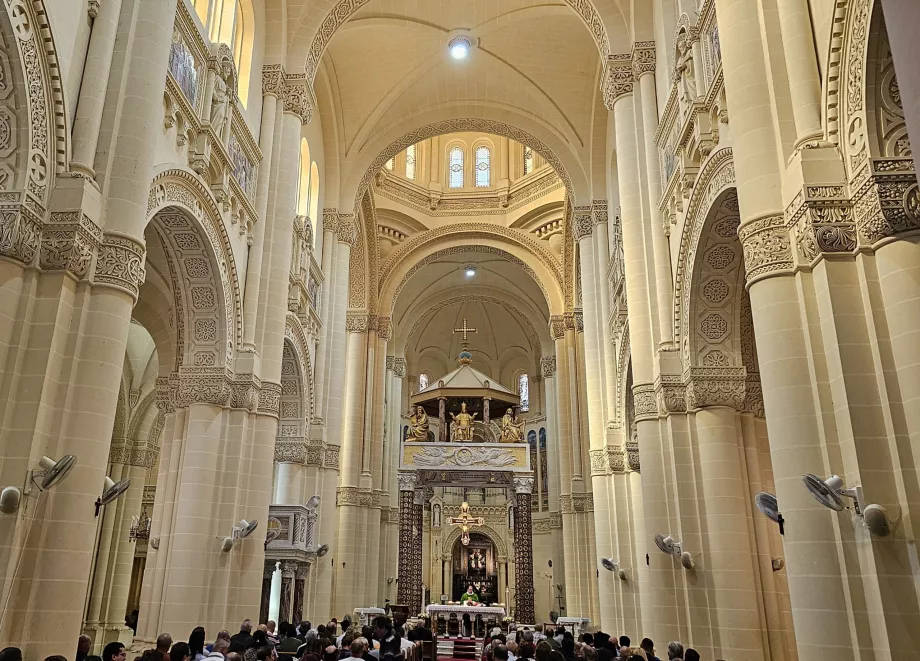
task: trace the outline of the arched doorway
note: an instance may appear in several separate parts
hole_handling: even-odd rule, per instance
[[[472,584],[482,603],[491,603],[502,601],[498,593],[500,566],[498,560],[498,550],[491,537],[483,533],[471,532],[469,544],[464,545],[459,537],[453,544],[451,550],[451,578],[449,601],[458,601],[467,588]]]

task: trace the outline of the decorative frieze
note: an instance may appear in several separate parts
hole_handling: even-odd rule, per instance
[[[633,90],[634,78],[632,59],[632,54],[628,53],[608,55],[604,68],[604,74],[602,78],[602,86],[604,105],[609,110],[613,110],[615,102],[624,95],[631,94]]]
[[[741,410],[745,399],[745,391],[746,371],[744,367],[691,367],[684,375],[684,380],[686,384],[686,400],[688,409],[696,409],[714,406],[723,406]]]
[[[564,494],[560,495],[560,509],[563,514],[571,513],[590,512],[594,512],[593,493],[574,493],[572,494]]]
[[[748,285],[772,274],[781,274],[791,272],[794,266],[788,230],[783,215],[772,215],[749,222],[742,223],[738,230],[738,236],[742,244]]]

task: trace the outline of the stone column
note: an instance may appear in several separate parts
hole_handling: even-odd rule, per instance
[[[754,578],[756,572],[754,550],[752,546],[748,500],[751,496],[747,491],[743,478],[744,472],[740,449],[742,445],[736,420],[736,410],[740,409],[744,400],[744,372],[738,367],[739,374],[733,379],[711,378],[710,374],[692,375],[687,387],[688,409],[698,409],[693,416],[696,430],[700,489],[701,523],[703,528],[705,557],[700,559],[711,579],[708,602],[713,631],[712,655],[725,658],[764,659],[764,640],[759,601]]]
[[[414,537],[416,531],[414,519],[415,514],[414,495],[418,477],[417,473],[398,473],[397,477],[399,489],[399,553],[397,599],[397,604],[409,606],[411,615],[418,584],[414,586],[416,572],[415,567],[416,561],[421,567],[421,558],[416,556],[416,547]]]
[[[647,268],[645,240],[645,224],[642,218],[639,151],[633,93],[634,74],[631,54],[611,55],[607,62],[604,95],[606,108],[613,111],[624,260],[625,281],[627,290],[631,356],[638,437],[642,470],[642,498],[645,515],[644,539],[636,545],[654,550],[654,534],[668,530],[671,526],[666,486],[664,445],[657,417],[658,409],[654,391],[654,358],[652,308],[656,303],[649,296],[652,275]],[[642,609],[643,630],[656,640],[672,639],[678,628],[678,616],[675,600],[675,586],[670,569],[661,566],[660,560],[652,565],[650,556],[647,590],[643,596]]]
[[[370,461],[369,467],[372,474],[372,491],[368,513],[367,536],[370,545],[382,541],[381,550],[385,549],[385,533],[382,537],[381,510],[386,493],[383,489],[385,471],[389,468],[384,459],[385,443],[384,433],[385,419],[389,412],[385,389],[386,378],[389,373],[386,369],[386,359],[387,345],[392,331],[390,317],[377,316],[377,345],[372,372],[375,383],[373,391],[373,399],[369,402],[366,415],[371,421],[370,432],[365,440],[365,444],[369,445]],[[368,606],[375,606],[382,601],[380,586],[380,561],[369,556],[366,565],[366,602]]]
[[[268,607],[269,618],[278,623],[282,621],[280,616],[282,612],[281,605],[282,576],[281,567],[281,562],[277,561],[271,563],[271,570],[269,602],[269,609]]]
[[[444,442],[449,441],[448,428],[446,422],[446,398],[440,397],[438,401],[439,403],[439,441]]]
[[[121,11],[121,0],[112,0],[100,3],[93,23],[86,58],[72,134],[72,156],[70,164],[73,170],[91,177],[95,176],[94,165],[109,78],[114,52],[116,35]]]
[[[535,478],[531,477],[514,477],[513,484],[516,500],[515,529],[515,618],[517,622],[531,624],[536,622],[534,610],[534,591],[532,535],[531,498]]]
[[[490,420],[490,398],[487,397],[483,399],[483,414],[482,418],[484,426],[488,428]]]
[[[547,431],[549,436],[547,453],[553,445],[557,450],[560,444],[559,417],[557,406],[556,379],[556,356],[544,357],[540,359],[541,372],[543,377],[545,402],[547,421]],[[550,472],[549,485],[549,509],[554,512],[559,512],[560,476],[560,465],[557,461]]]
[[[791,106],[795,126],[796,146],[824,137],[821,119],[821,88],[813,28],[808,0],[777,0],[776,5],[782,37]]]
[[[909,135],[920,136],[920,79],[913,65],[920,57],[920,44],[912,27],[920,23],[920,7],[912,0],[882,0],[885,22],[897,74],[905,118]],[[918,156],[914,155],[914,170],[920,172]]]
[[[279,615],[280,621],[286,621],[291,622],[291,616],[293,603],[294,583],[296,571],[296,565],[292,562],[281,562],[281,581],[280,600]]]
[[[256,206],[257,219],[254,229],[253,242],[248,254],[243,306],[244,321],[243,350],[251,353],[255,352],[256,324],[260,294],[260,275],[262,271],[262,262],[271,177],[275,170],[272,166],[279,155],[273,150],[276,128],[278,98],[283,96],[283,83],[284,73],[280,65],[263,66],[263,91],[261,128],[259,145],[263,155],[263,160],[259,169],[257,185]]]
[[[662,193],[658,154],[655,137],[658,126],[658,114],[655,75],[655,42],[637,42],[632,49],[633,72],[639,86],[639,95],[633,99],[639,113],[640,109],[643,133],[640,151],[644,153],[645,176],[647,183],[647,216],[644,220],[646,236],[650,238],[654,260],[654,284],[656,295],[658,327],[658,342],[668,347],[673,341],[673,285],[670,250],[658,204]],[[637,125],[641,119],[636,116]]]
[[[295,574],[292,607],[291,622],[299,622],[303,620],[305,590],[307,570],[307,566],[298,563],[297,569]]]
[[[423,535],[425,491],[421,488],[416,488],[413,495],[412,525],[413,529],[413,537],[412,566],[413,574],[410,581],[412,588],[412,600],[410,604],[410,615],[415,615],[420,612],[423,607],[424,593],[422,586],[423,582],[423,558],[424,552]]]
[[[853,659],[856,654],[850,639],[851,625],[835,519],[819,506],[801,484],[802,472],[822,472],[825,466],[820,423],[823,413],[817,410],[810,365],[814,348],[802,320],[798,286],[791,274],[793,263],[790,243],[784,220],[777,135],[772,114],[773,98],[767,64],[763,59],[759,4],[754,0],[715,0],[719,20],[726,93],[732,126],[734,158],[741,216],[740,235],[752,308],[777,495],[787,522],[783,544],[799,657]],[[823,607],[814,609],[816,595]]]

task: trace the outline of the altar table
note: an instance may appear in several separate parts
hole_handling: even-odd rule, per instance
[[[441,613],[457,613],[461,618],[463,614],[476,615],[497,615],[499,620],[503,618],[506,612],[504,607],[498,606],[474,606],[439,604],[431,604],[426,607],[426,611],[429,617],[435,617]]]
[[[386,615],[386,611],[384,609],[373,607],[369,607],[367,608],[355,608],[354,613],[359,616],[359,624],[363,625],[370,624],[374,617],[381,615]]]

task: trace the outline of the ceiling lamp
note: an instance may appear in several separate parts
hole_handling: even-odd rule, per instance
[[[454,59],[459,60],[465,59],[468,55],[471,48],[471,41],[466,36],[458,36],[451,39],[448,44],[448,48],[451,55]]]
[[[474,265],[467,265],[465,268],[465,273],[466,277],[471,277],[475,276],[477,269]]]

